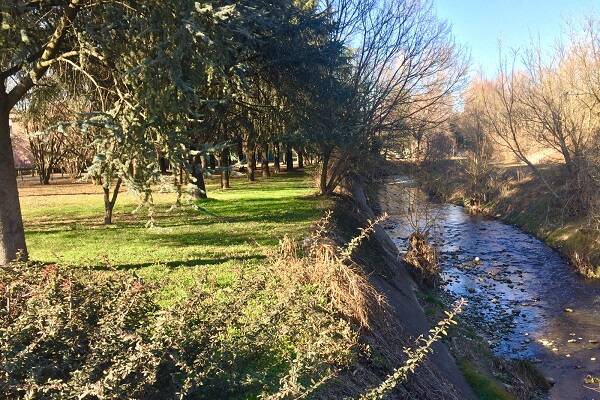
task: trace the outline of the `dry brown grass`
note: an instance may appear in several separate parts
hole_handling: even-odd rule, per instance
[[[370,328],[371,319],[374,315],[384,312],[387,305],[385,298],[373,287],[359,265],[352,260],[352,254],[359,245],[373,230],[374,226],[384,220],[386,216],[380,217],[373,221],[369,221],[367,226],[345,246],[340,246],[329,236],[329,227],[332,213],[328,212],[325,217],[318,222],[313,234],[300,245],[285,236],[281,241],[276,260],[276,266],[275,271],[284,279],[298,279],[305,284],[314,285],[336,310],[365,328]]]
[[[430,286],[436,286],[437,282],[438,282],[441,270],[438,260],[438,253],[434,246],[428,243],[427,239],[427,235],[417,232],[415,232],[409,236],[409,246],[408,250],[404,256],[404,261],[414,268],[416,271],[417,278],[427,285]]]

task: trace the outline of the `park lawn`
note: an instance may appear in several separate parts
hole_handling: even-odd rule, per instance
[[[90,184],[59,182],[48,187],[26,186],[20,189],[22,211],[26,229],[28,248],[32,261],[96,268],[112,268],[131,271],[158,287],[159,302],[165,306],[173,304],[186,296],[199,274],[210,276],[217,284],[225,286],[242,273],[251,273],[255,266],[263,261],[284,235],[299,238],[306,236],[310,226],[320,215],[327,204],[317,197],[309,174],[293,173],[250,182],[243,177],[231,179],[231,189],[221,191],[217,181],[209,181],[207,189],[210,198],[169,211],[175,200],[175,193],[155,193],[154,227],[145,227],[148,220],[148,210],[144,209],[132,214],[137,205],[136,197],[126,193],[119,195],[111,227],[102,225],[103,201],[100,189]]]

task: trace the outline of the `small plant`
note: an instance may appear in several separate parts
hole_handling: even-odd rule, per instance
[[[413,267],[413,271],[417,277],[424,284],[435,287],[439,279],[440,269],[437,249],[429,242],[430,232],[436,227],[437,221],[437,214],[425,197],[424,194],[414,189],[407,188],[405,197],[407,205],[404,215],[405,220],[412,231],[408,238],[408,248],[403,258],[406,263]]]
[[[407,359],[401,367],[400,367],[383,382],[378,386],[370,390],[358,399],[362,400],[375,400],[384,399],[387,395],[393,391],[396,386],[407,378],[422,363],[425,358],[432,350],[432,345],[441,338],[447,335],[450,327],[457,324],[456,319],[457,315],[461,313],[466,304],[465,300],[461,298],[454,305],[451,311],[445,311],[446,318],[438,322],[436,326],[430,329],[428,337],[421,336],[417,339],[415,347],[405,349],[405,354],[407,355]]]
[[[468,199],[466,204],[470,211],[477,213],[481,211],[484,203],[486,203],[495,192],[493,188],[495,186],[494,181],[494,169],[489,158],[476,152],[469,152],[462,164],[465,177],[465,195]]]
[[[588,375],[585,379],[586,388],[587,388],[598,393],[600,393],[600,377],[596,377],[591,375]]]
[[[600,278],[600,265],[595,267],[589,259],[589,257],[583,256],[578,252],[574,252],[572,258],[571,256],[571,261],[578,272],[584,276],[588,278]]]

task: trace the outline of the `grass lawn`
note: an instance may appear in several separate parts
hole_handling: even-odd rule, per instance
[[[265,180],[259,179],[255,182],[248,182],[244,177],[232,179],[230,190],[220,190],[217,181],[208,181],[209,200],[195,202],[200,208],[196,210],[189,205],[169,211],[175,200],[174,193],[158,193],[154,194],[155,210],[155,227],[145,227],[148,220],[147,210],[132,214],[137,205],[136,198],[126,193],[119,195],[113,219],[114,225],[107,227],[102,225],[103,201],[100,188],[91,184],[71,183],[59,180],[47,187],[25,182],[20,189],[21,203],[30,255],[33,260],[96,268],[109,265],[115,268],[131,270],[148,281],[160,285],[160,304],[167,305],[182,298],[195,281],[197,274],[208,274],[221,284],[226,285],[241,271],[249,272],[266,257],[268,250],[274,247],[285,234],[299,238],[306,234],[312,222],[319,217],[325,204],[317,197],[309,175],[297,173],[288,175],[284,174]]]

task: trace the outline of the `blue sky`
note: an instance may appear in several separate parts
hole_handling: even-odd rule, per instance
[[[566,22],[580,23],[588,16],[593,14],[600,15],[600,0],[434,0],[438,16],[449,21],[456,39],[460,43],[470,50],[473,70],[478,71],[480,65],[485,75],[490,76],[496,72],[498,63],[498,44],[500,39],[504,48],[522,48],[527,46],[533,37],[537,42],[538,36],[544,48],[551,48],[561,33],[565,31]]]

